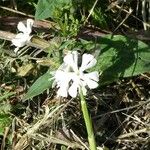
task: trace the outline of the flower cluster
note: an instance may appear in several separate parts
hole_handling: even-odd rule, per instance
[[[77,51],[72,51],[74,52],[69,52],[64,58],[64,62],[56,72],[54,78],[55,78],[54,83],[57,87],[58,89],[57,94],[58,96],[67,97],[69,93],[69,95],[73,98],[77,96],[78,92],[80,92],[81,89],[84,95],[86,95],[87,89],[85,88],[89,87],[91,89],[98,87],[99,75],[97,71],[92,72],[88,73],[85,73],[86,70],[95,66],[96,62],[97,62],[93,55],[89,54],[84,54],[83,53],[81,66],[77,65],[79,64],[79,55]]]
[[[34,21],[31,19],[27,19],[27,23],[26,27],[23,23],[24,22],[19,22],[17,26],[17,27],[20,32],[21,33],[18,33],[14,39],[12,39],[13,46],[14,44],[16,47],[14,51],[16,54],[19,49],[20,48],[26,45],[30,40],[32,36],[30,36],[31,31],[32,33],[32,28]]]

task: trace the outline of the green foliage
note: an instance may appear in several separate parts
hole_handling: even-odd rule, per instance
[[[27,0],[27,3],[32,6],[35,7],[36,7],[37,0]]]
[[[75,17],[75,10],[73,6],[72,0],[48,0],[42,1],[44,0],[39,0],[36,9],[35,18],[38,19],[43,19],[50,18],[54,20],[54,21],[58,23],[60,30],[59,34],[62,36],[66,37],[69,36],[76,36],[78,32],[79,26],[80,28],[80,24],[79,20]]]
[[[150,53],[150,47],[146,44],[140,41],[133,39],[128,38],[124,36],[118,35],[114,35],[113,37],[110,35],[106,35],[108,36],[98,39],[98,44],[96,44],[91,41],[81,40],[80,43],[73,40],[69,40],[62,44],[61,48],[66,48],[71,46],[69,45],[73,45],[77,48],[75,49],[81,48],[87,51],[90,51],[96,48],[96,52],[94,53],[99,53],[99,55],[95,54],[97,58],[98,61],[96,66],[93,70],[97,70],[101,73],[100,80],[100,85],[108,84],[117,80],[121,77],[123,78],[126,77],[130,77],[141,74],[142,73],[149,72],[150,70],[150,56],[149,51]],[[28,99],[40,94],[45,90],[52,87],[52,80],[49,79],[53,77],[51,76],[49,70],[48,72],[38,79],[37,80],[30,88],[25,97],[25,99]]]
[[[126,12],[114,7],[110,10],[107,9],[116,4],[109,1],[103,0],[98,1],[92,0],[28,0],[24,1],[20,0],[15,1],[1,0],[0,4],[6,8],[12,8],[20,11],[26,14],[33,15],[35,12],[35,19],[48,19],[55,22],[48,34],[47,26],[50,24],[46,20],[42,26],[36,22],[33,28],[34,32],[34,35],[31,39],[29,45],[21,49],[21,53],[19,55],[13,54],[14,46],[10,46],[12,41],[0,40],[0,135],[4,136],[4,149],[11,149],[12,145],[15,147],[16,141],[20,145],[26,131],[24,129],[33,129],[36,136],[35,128],[40,119],[51,114],[50,110],[46,108],[44,112],[38,102],[33,103],[31,102],[27,103],[22,101],[22,95],[24,95],[24,88],[28,87],[31,83],[31,81],[35,81],[28,91],[23,99],[25,100],[30,99],[42,93],[47,89],[53,92],[52,88],[53,76],[49,73],[58,68],[64,57],[69,50],[73,51],[77,50],[81,52],[81,54],[90,53],[97,57],[97,65],[92,69],[100,72],[100,86],[105,85],[123,78],[135,76],[146,72],[150,72],[150,47],[146,44],[138,40],[119,35],[110,36],[110,35],[100,38],[92,38],[95,36],[89,28],[90,27],[94,29],[95,34],[97,34],[97,28],[101,32],[104,28],[108,31],[114,30],[118,25],[126,16]],[[30,138],[28,144],[32,140],[33,145],[27,145],[27,148],[45,149],[50,145],[42,144],[44,140],[48,140],[50,135],[47,134],[47,131],[57,129],[58,133],[62,125],[62,121],[72,120],[68,125],[71,129],[76,119],[81,118],[79,112],[77,116],[71,114],[74,118],[70,118],[70,107],[65,113],[65,120],[59,115],[61,111],[53,115],[55,119],[45,121],[46,125],[40,127],[37,133],[43,135],[43,137],[39,136],[34,143],[34,139]],[[148,96],[146,92],[148,91],[145,87],[147,86],[149,79],[136,78],[136,84],[140,85],[140,95],[137,91],[136,85],[133,89],[132,93],[136,99],[133,104],[131,101],[122,101],[119,106],[119,108],[116,108],[117,101],[111,105],[113,108],[120,109],[132,105],[139,106],[138,98],[143,97],[147,98]],[[12,20],[18,20],[19,14],[16,15],[4,9],[1,9],[1,13],[2,25],[1,30],[12,32],[18,31],[15,27],[9,28],[12,26],[11,21],[11,15],[14,19]],[[99,145],[105,141],[105,138],[114,133],[113,129],[116,129],[118,124],[115,118],[111,118],[113,127],[108,126],[107,131],[103,134],[99,131],[95,134],[97,139],[99,139]],[[7,145],[8,141],[12,134],[11,129],[6,137],[4,134],[5,128],[15,124],[16,126],[16,135],[22,135],[22,137],[18,136],[16,140],[11,139],[8,148]],[[132,25],[135,21],[132,15],[126,20],[126,24],[135,31],[142,28],[142,22],[138,24]],[[64,144],[56,137],[57,142],[53,141],[49,148],[50,149],[57,147],[63,150],[68,149],[68,144]],[[124,144],[115,141],[111,144],[107,143],[108,147],[115,149]],[[108,110],[106,105],[101,107],[105,108],[101,111],[97,111],[97,116],[105,114]],[[90,35],[91,41],[88,41],[81,38],[83,32]],[[130,6],[128,3],[117,4],[125,10],[129,10]],[[127,125],[125,129],[121,128],[114,136],[117,137],[121,137],[122,130],[130,130]],[[133,2],[131,6],[134,15],[135,11],[135,6],[141,5],[141,0],[140,3]],[[122,88],[129,85],[121,85],[116,92],[121,93],[121,97],[125,97],[122,94]],[[41,49],[35,48],[39,43],[44,37]],[[141,108],[146,112],[147,110],[147,103],[143,103]],[[126,90],[124,94],[129,98],[133,96]],[[55,99],[49,105],[52,109],[56,102]],[[81,131],[81,136],[86,137],[85,134],[84,127]],[[40,35],[39,41],[35,38],[35,34]],[[80,121],[75,126],[84,126]],[[97,147],[97,149],[109,149],[105,147]],[[105,89],[100,93],[108,93]],[[14,121],[12,120],[14,116],[18,117]],[[49,71],[45,73],[45,69],[48,69],[49,66]],[[111,104],[111,96],[108,103]],[[122,25],[118,28],[122,30]],[[92,97],[87,96],[87,100]],[[145,148],[145,143],[141,147]],[[99,90],[94,91],[98,94]],[[40,78],[39,75],[44,74]],[[111,86],[111,90],[115,87]],[[93,105],[89,107],[96,107]],[[37,40],[35,43],[32,41]],[[136,107],[132,110],[135,111]],[[39,140],[41,137],[43,140]],[[97,2],[95,6],[93,5]],[[134,6],[133,4],[138,4]],[[83,149],[79,147],[78,149]]]
[[[4,92],[3,95],[0,96],[0,101],[1,103],[3,99],[4,100],[15,94],[15,92]]]
[[[110,18],[109,16],[106,12],[106,10],[109,4],[108,1],[104,0],[97,1],[97,2],[93,10],[92,9],[92,13],[91,10],[93,7],[96,1],[94,0],[82,0],[80,5],[83,7],[80,8],[80,12],[82,9],[82,11],[87,13],[85,15],[87,16],[83,16],[86,18],[89,13],[91,13],[91,15],[88,21],[88,24],[90,21],[90,24],[95,25],[93,26],[100,27],[101,29],[105,29],[108,28],[108,23],[109,25],[108,19],[108,17],[110,22]]]
[[[5,129],[5,127],[9,126],[11,122],[11,119],[9,114],[0,114],[0,135],[3,135],[3,133]]]
[[[58,46],[58,50],[68,49],[66,50],[75,49],[80,49],[91,52],[100,47],[97,66],[96,65],[95,69],[101,72],[100,81],[101,85],[110,83],[117,80],[121,77],[128,77],[138,75],[142,73],[150,71],[149,62],[150,57],[149,54],[149,46],[144,43],[140,41],[128,38],[120,35],[116,35],[112,37],[110,35],[99,39],[96,44],[90,41],[82,40],[82,39],[78,42],[70,39],[65,41],[66,40],[59,42],[62,44]],[[48,0],[42,1],[44,0],[39,0],[37,5],[35,17],[37,19],[45,19],[50,17],[58,23],[61,30],[61,36],[68,37],[68,35],[73,36],[78,33],[79,25],[80,24],[73,13],[79,9],[74,5],[79,4],[81,7],[83,4],[83,9],[85,9],[85,12],[89,12],[91,9],[95,1],[91,1],[90,0],[88,4],[87,1],[78,2],[74,2],[71,0]],[[98,2],[96,6],[91,15],[92,19],[96,24],[100,24],[100,26],[104,28],[108,26],[106,20],[107,16],[105,16],[104,9],[102,6],[107,7],[99,2]],[[39,94],[49,87],[47,83],[42,84],[43,86],[37,90],[35,87],[40,84],[46,80],[47,76],[43,75],[41,80],[40,78],[36,81],[30,89],[26,96],[26,99],[30,98]],[[87,3],[87,5],[84,4]]]
[[[71,14],[68,15],[66,12],[64,15],[64,20],[60,19],[57,20],[58,23],[61,30],[61,36],[67,37],[70,36],[76,36],[78,32],[80,25],[80,23],[78,19],[75,19],[73,15]]]
[[[107,26],[106,17],[104,13],[102,11],[100,7],[99,8],[95,8],[92,14],[92,20],[94,21],[92,21],[95,26],[98,26],[105,29]]]
[[[52,74],[51,76],[50,71],[47,72],[36,80],[34,84],[30,87],[24,98],[24,100],[29,99],[40,94],[44,91],[49,88],[51,88],[53,80],[52,79]]]
[[[61,16],[63,12],[63,10],[67,9],[69,8],[71,4],[71,0],[39,0],[37,6],[35,16],[36,19],[45,19],[51,17],[53,19],[60,17],[61,17]]]
[[[129,77],[138,75],[150,71],[150,47],[146,44],[145,43],[135,39],[131,39],[124,36],[118,35],[114,35],[113,37],[109,35],[100,39],[99,40],[100,46],[101,48],[100,53],[98,57],[98,61],[97,65],[95,69],[98,70],[102,73],[100,77],[100,84],[106,84],[115,81],[121,77]]]
[[[7,99],[15,94],[14,92],[10,92],[6,91],[2,92],[0,88],[0,135],[2,135],[5,129],[5,127],[9,126],[11,122],[11,118],[9,113],[10,113],[12,107],[11,106],[7,101]]]

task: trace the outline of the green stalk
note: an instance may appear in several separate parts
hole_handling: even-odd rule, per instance
[[[86,102],[83,94],[82,90],[80,90],[80,95],[81,103],[81,107],[85,123],[88,136],[88,139],[90,150],[96,150],[97,148],[96,149],[96,144],[93,130],[91,117],[89,115]]]

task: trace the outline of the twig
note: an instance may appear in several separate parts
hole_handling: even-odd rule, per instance
[[[88,150],[89,150],[89,149],[86,144],[82,142],[80,138],[70,129],[70,131],[75,138]]]
[[[128,14],[126,16],[122,21],[116,28],[113,32],[113,33],[124,23],[131,14],[131,13],[134,11],[130,9]]]
[[[31,46],[37,48],[44,49],[50,46],[49,42],[45,40],[38,37],[34,37],[34,35],[31,40],[31,42],[30,42],[26,45]],[[10,41],[15,38],[16,34],[13,34],[13,33],[0,30],[0,39],[6,40]]]
[[[1,145],[1,150],[4,150],[5,148],[5,143],[6,145],[5,141],[9,132],[10,128],[8,127],[6,127],[4,131],[3,138]]]
[[[93,5],[88,16],[84,22],[84,26],[85,25],[91,15],[92,14],[95,7],[98,1],[99,0],[97,0],[93,3],[95,4]]]
[[[140,119],[136,117],[137,118],[130,116],[132,115],[128,115],[124,113],[121,113],[124,115],[128,117],[129,118],[131,118],[136,121],[140,123],[141,124],[145,125],[145,123],[140,120]]]
[[[142,107],[140,106],[145,105],[150,102],[150,99],[145,102],[141,104],[141,103],[137,105],[132,106],[127,108],[120,109],[113,111],[108,112],[100,115],[98,115],[95,117],[92,118],[95,119],[96,119],[102,116],[110,114],[117,113],[119,112],[128,110],[133,109],[138,107]]]
[[[134,136],[135,134],[146,133],[150,131],[150,128],[146,128],[138,130],[128,133],[118,136],[118,140],[124,138],[131,137],[129,136]]]
[[[33,15],[29,15],[25,13],[21,12],[20,11],[9,8],[8,7],[0,6],[0,8],[11,12],[25,16],[32,18],[34,18],[34,16]]]
[[[142,76],[150,80],[150,77],[145,74],[141,74]]]
[[[69,105],[72,100],[72,99],[65,104],[59,106],[50,112],[48,111],[50,111],[47,105],[45,105],[45,114],[43,118],[36,123],[30,128],[27,130],[26,134],[24,134],[15,146],[13,150],[23,149],[27,147],[29,143],[29,141],[32,137],[32,135],[36,134],[37,130],[39,130],[42,125],[43,129],[46,125],[47,128],[47,126],[51,126],[51,123],[54,118],[56,119],[65,108]],[[50,139],[49,140],[50,142]]]
[[[143,23],[143,21],[137,17],[135,15],[131,14],[132,17]],[[124,11],[124,12],[129,14],[131,13],[124,9],[121,10]],[[121,9],[121,7],[117,5],[116,4],[116,8]],[[147,25],[149,28],[150,26],[150,24],[146,23],[144,24]]]
[[[28,146],[29,142],[28,142],[31,137],[30,137],[31,135],[36,133],[39,128],[45,124],[48,119],[52,118],[52,117],[54,114],[55,113],[64,105],[61,105],[55,108],[55,109],[50,112],[49,108],[48,107],[47,105],[45,108],[45,113],[43,118],[36,123],[30,128],[27,130],[26,134],[23,135],[16,145],[15,144],[14,150],[17,150],[24,149]]]
[[[6,40],[10,41],[15,38],[16,35],[10,32],[8,32],[0,30],[0,39]]]
[[[62,139],[52,136],[47,136],[46,138],[46,135],[44,136],[40,134],[36,133],[37,134],[31,134],[30,137],[36,140],[49,142],[50,143],[61,144],[67,146],[68,148],[72,148],[75,149],[77,148],[82,149],[86,149],[84,147],[76,142],[67,140],[66,142],[64,139]]]

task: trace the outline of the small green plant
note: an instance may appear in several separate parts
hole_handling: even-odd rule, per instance
[[[12,120],[12,118],[9,113],[11,112],[12,108],[11,104],[7,101],[8,99],[14,95],[16,94],[13,92],[6,91],[1,89],[3,88],[0,88],[0,135],[3,135],[3,133],[5,129],[6,126],[7,128],[10,124]]]
[[[75,9],[74,9],[72,0],[57,0],[55,1],[51,0],[45,1],[39,0],[37,5],[35,17],[37,19],[43,19],[50,18],[54,20],[54,21],[58,23],[60,29],[59,32],[60,35],[65,37],[76,36],[80,27],[80,22],[82,22],[82,20],[80,21],[76,18],[74,14],[75,14]]]

